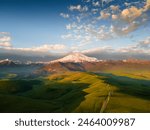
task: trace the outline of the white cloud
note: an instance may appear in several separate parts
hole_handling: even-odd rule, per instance
[[[60,17],[61,16],[64,18],[69,18],[70,17],[69,14],[60,13]]]
[[[81,8],[81,5],[74,6],[72,5],[68,8],[72,11],[75,10],[79,10],[80,12]]]
[[[61,50],[65,49],[65,45],[61,44],[47,44],[37,47],[30,48],[32,49],[30,50],[37,51],[52,51]]]
[[[11,37],[8,32],[0,32],[0,47],[11,47],[12,46],[11,43]]]
[[[149,49],[150,51],[150,37],[147,37],[146,39],[139,42],[136,47],[146,49],[146,50]]]
[[[44,44],[40,46],[27,48],[17,48],[12,46],[11,42],[11,38],[10,33],[6,32],[0,32],[0,47],[1,49],[5,49],[11,51],[19,51],[34,52],[46,52],[53,51],[62,50],[66,48],[67,47],[63,44]]]
[[[114,0],[101,0],[103,5],[104,7],[104,5],[109,3],[113,1]]]
[[[111,16],[113,21],[115,22],[113,23],[112,24],[113,29],[112,27],[113,32],[117,34],[118,36],[122,36],[130,34],[132,32],[136,31],[140,26],[145,25],[147,25],[144,23],[148,22],[148,18],[149,19],[147,15],[144,11],[144,7],[140,7],[132,6],[131,3],[125,3],[125,4],[129,6],[128,7],[122,10],[120,10],[116,13],[112,12]],[[140,3],[135,3],[138,4]],[[128,5],[130,4],[130,6]]]
[[[69,8],[70,11],[75,11],[84,12],[88,11],[88,7],[87,6],[75,5],[71,5]]]
[[[85,0],[83,1],[89,3],[91,0]]]
[[[124,20],[130,23],[131,22],[138,18],[142,15],[142,9],[138,9],[137,7],[133,6],[127,9],[125,9],[121,12],[121,16],[123,19]]]
[[[150,59],[150,37],[148,37],[143,40],[139,41],[140,42],[133,44],[135,45],[129,45],[126,47],[121,47],[117,49],[112,48],[111,46],[107,46],[92,48],[87,50],[83,50],[82,53],[89,54],[94,54],[95,56],[99,56],[99,58],[102,54],[105,58],[106,57],[109,55],[109,57],[114,58],[119,57],[121,59],[125,57],[125,58],[129,57],[136,58],[142,58],[144,59],[145,57],[149,59]]]
[[[145,38],[145,39],[140,41],[134,45],[131,45],[127,47],[120,48],[118,51],[122,53],[130,53],[143,54],[141,53],[146,54],[150,54],[150,37],[149,37]]]
[[[136,3],[130,2],[130,6],[128,3],[121,3],[125,5],[121,7],[120,8],[120,4],[116,5],[117,4],[111,3],[107,8],[106,4],[112,1],[113,0],[105,0],[101,1],[97,0],[82,0],[85,2],[84,3],[77,5],[72,5],[69,7],[70,13],[70,17],[72,22],[65,26],[68,31],[68,34],[60,36],[64,39],[68,39],[73,40],[71,41],[75,43],[78,44],[72,48],[81,48],[81,46],[84,46],[90,43],[94,43],[100,41],[99,44],[103,40],[110,40],[114,38],[127,37],[129,38],[130,34],[138,29],[139,29],[140,26],[145,25],[145,24],[148,20],[149,19],[144,9],[146,10],[148,5],[148,2],[145,7],[144,2],[141,3],[137,2]],[[98,7],[103,6],[103,9]],[[77,12],[72,12],[72,11],[76,11]]]
[[[0,42],[0,47],[11,47],[12,45],[8,42]]]
[[[79,43],[79,47],[80,47],[84,46],[92,42],[92,37],[88,35],[88,36],[81,37],[80,35],[80,39],[82,39]]]
[[[0,42],[6,42],[11,41],[11,37],[9,36],[3,36],[1,37],[0,38]]]
[[[114,6],[116,5],[112,5],[110,6],[111,10],[116,11],[120,10],[119,9],[119,6],[118,5]]]
[[[85,27],[85,32],[87,32],[91,37],[96,39],[97,40],[108,40],[113,38],[114,37],[111,31],[111,28],[104,25],[102,25],[98,28],[94,28],[89,26]]]
[[[109,18],[111,14],[107,12],[103,11],[100,11],[100,19],[105,19]]]
[[[132,47],[126,47],[118,49],[117,52],[119,52],[121,54],[126,53],[132,55],[130,54],[135,54],[140,56],[144,54],[148,54],[149,56],[150,50],[146,51],[146,50],[134,47],[130,46]]]
[[[68,30],[72,30],[72,29],[77,27],[77,24],[75,23],[70,24],[66,25],[66,29]]]
[[[146,5],[145,5],[143,10],[144,12],[150,9],[150,0],[147,0]]]
[[[82,22],[81,21],[81,17],[77,16],[76,18],[78,23]]]
[[[130,3],[126,2],[124,3],[126,7],[127,5],[127,7],[130,6]]]
[[[67,35],[62,35],[61,38],[64,39],[72,39],[73,38],[72,34],[65,34]]]
[[[82,53],[94,53],[107,52],[113,52],[114,50],[109,46],[105,46],[101,47],[93,48],[87,50],[83,50]]]
[[[112,17],[113,20],[117,20],[118,19],[118,15],[113,14]]]
[[[72,25],[71,24],[67,24],[69,25],[66,25],[66,28],[67,30],[71,30],[72,29]]]
[[[10,33],[8,32],[0,32],[0,35],[10,35]]]
[[[86,50],[82,51],[82,53],[87,54],[87,55],[95,57],[99,59],[105,59],[103,60],[110,59],[116,60],[125,59],[133,58],[142,59],[150,59],[150,50],[147,50],[147,51],[143,49],[139,48],[137,48],[134,46],[123,47],[118,49],[114,49],[114,48],[107,46],[103,46],[105,47],[99,47]]]
[[[100,6],[100,2],[98,1],[94,2],[96,1],[94,1],[92,2],[93,6],[98,7]]]
[[[82,49],[80,48],[84,46],[85,46],[90,43],[91,43],[92,39],[92,37],[90,36],[84,36],[84,37],[80,35],[75,35],[74,39],[79,42],[78,43],[78,44],[73,45],[71,48],[71,50],[75,50],[74,51]]]
[[[134,31],[138,29],[138,28],[141,24],[137,22],[133,21],[132,23],[120,26],[114,25],[111,26],[111,29],[112,33],[113,33],[119,36],[125,36]]]
[[[44,45],[36,47],[26,48],[16,48],[12,47],[8,48],[4,48],[6,49],[12,51],[10,50],[17,51],[32,52],[48,52],[53,51],[62,50],[66,48],[66,46],[62,44],[44,44]]]

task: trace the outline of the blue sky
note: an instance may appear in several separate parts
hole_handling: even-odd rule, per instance
[[[58,39],[59,35],[65,31],[65,28],[66,20],[60,17],[60,12],[66,10],[69,3],[67,1],[69,0],[54,0],[56,1],[50,0],[0,0],[0,15],[1,19],[0,21],[1,31],[6,32],[10,32],[12,37],[12,42],[14,46],[19,47],[29,47],[33,45],[38,45],[51,42],[59,42]]]
[[[0,51],[6,53],[16,53],[20,54],[20,52],[32,53],[45,55],[53,53],[65,53],[73,51],[79,51],[83,53],[88,54],[100,55],[101,52],[110,53],[118,53],[120,56],[120,53],[133,53],[137,55],[145,55],[149,55],[150,51],[150,37],[149,33],[150,29],[150,4],[149,0],[83,0],[0,0]]]

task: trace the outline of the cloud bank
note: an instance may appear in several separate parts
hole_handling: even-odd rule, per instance
[[[134,33],[141,28],[148,28],[147,22],[148,24],[150,21],[149,13],[150,9],[150,2],[149,0],[145,1],[141,0],[133,1],[122,0],[124,1],[106,0],[82,0],[84,1],[79,4],[75,5],[70,5],[69,9],[70,13],[68,13],[70,22],[66,27],[67,31],[68,29],[68,33],[61,36],[64,39],[72,40],[74,43],[78,43],[81,44],[77,46],[83,45],[86,46],[87,44],[91,44],[97,42],[98,40],[100,44],[102,40],[103,41],[110,40],[119,38],[124,37],[129,37]],[[77,48],[75,45],[73,48]]]

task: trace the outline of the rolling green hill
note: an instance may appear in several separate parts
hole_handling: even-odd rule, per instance
[[[32,79],[25,79],[19,80],[21,79],[16,79],[0,80],[0,112],[93,112],[97,113],[102,112],[150,112],[150,81],[148,78],[144,79],[139,76],[135,78],[128,75],[123,76],[123,75],[119,76],[114,74],[108,73],[99,73],[77,72],[64,72],[62,73],[57,73],[49,75],[49,76]]]

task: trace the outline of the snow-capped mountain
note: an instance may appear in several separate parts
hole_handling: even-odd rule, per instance
[[[5,60],[0,60],[0,65],[1,67],[5,67],[18,66],[36,66],[45,65],[49,63],[50,62],[31,62],[33,61],[22,62],[17,60],[17,61],[10,60],[8,59],[3,59]]]
[[[7,59],[3,59],[5,60],[0,60],[0,63],[5,62],[11,62],[11,60]]]
[[[0,60],[0,65],[15,65],[15,64],[12,60],[6,59],[2,60]]]
[[[98,62],[99,60],[93,57],[89,57],[81,53],[75,52],[76,53],[72,53],[62,58],[57,60],[51,61],[51,63],[60,62],[64,63],[69,62],[77,63],[88,62]]]

